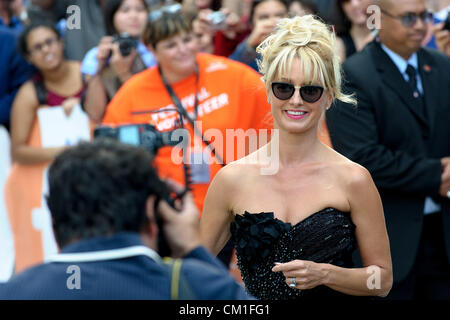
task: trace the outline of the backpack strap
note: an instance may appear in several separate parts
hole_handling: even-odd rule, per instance
[[[39,78],[35,78],[32,80],[35,88],[39,104],[42,105],[46,105],[47,103],[47,90],[42,79],[42,77],[37,77]]]

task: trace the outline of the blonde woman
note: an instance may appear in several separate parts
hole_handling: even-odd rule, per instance
[[[354,98],[341,93],[340,65],[335,48],[335,38],[327,26],[312,15],[281,20],[275,32],[257,48],[263,59],[259,63],[279,140],[274,138],[269,143],[248,156],[230,164],[220,170],[210,185],[205,201],[201,222],[201,237],[205,246],[216,255],[231,236],[235,244],[238,263],[247,291],[259,299],[287,299],[358,296],[387,296],[392,284],[392,270],[389,244],[380,197],[368,171],[321,143],[317,137],[319,121],[334,99],[354,103]],[[262,174],[266,158],[273,159],[278,158],[278,171],[273,174]],[[360,251],[363,267],[356,269],[352,262],[352,253],[357,247]]]

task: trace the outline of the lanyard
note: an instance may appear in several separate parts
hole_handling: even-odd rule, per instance
[[[181,114],[194,126],[194,121],[196,121],[198,116],[198,90],[199,72],[197,62],[195,65],[195,74],[196,78],[195,85],[195,102],[194,106],[195,118],[193,119],[188,115],[185,109],[177,96],[170,85],[165,78],[159,65],[158,69],[164,85],[170,96],[175,105],[180,113]]]
[[[53,255],[44,260],[47,263],[51,263],[55,262],[60,263],[87,262],[102,261],[120,259],[144,255],[159,263],[161,262],[161,257],[153,250],[148,247],[140,245],[142,246],[134,246],[117,249],[98,251],[85,252],[75,253],[62,253]]]
[[[182,104],[170,85],[165,78],[159,65],[158,69],[164,85],[170,96],[173,102],[182,116],[186,118],[193,127],[194,133],[201,138],[202,142],[208,147],[219,162],[224,166],[226,166],[221,156],[216,153],[215,149],[211,146],[211,142],[203,136],[202,132],[196,126],[194,121],[196,121],[198,116],[198,92],[199,70],[197,62],[195,65],[196,84],[195,93],[195,102],[194,106],[195,118],[193,119],[189,116]]]

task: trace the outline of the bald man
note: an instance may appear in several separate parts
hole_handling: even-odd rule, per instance
[[[450,89],[450,58],[437,51],[420,48],[427,31],[427,24],[431,19],[431,15],[427,10],[425,0],[376,0],[381,10],[381,26],[378,37],[364,49],[350,58],[343,65],[347,84],[346,91],[355,93],[358,101],[357,108],[339,102],[326,113],[327,123],[333,147],[339,152],[370,170],[382,198],[391,248],[394,276],[394,285],[388,298],[395,299],[450,299]]]

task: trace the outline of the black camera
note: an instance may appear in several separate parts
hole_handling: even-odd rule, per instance
[[[118,43],[120,52],[123,57],[129,56],[133,49],[137,48],[138,44],[138,39],[129,35],[130,34],[124,33],[122,33],[119,35],[114,36],[113,41]]]
[[[133,124],[129,125],[124,125],[116,127],[102,126],[97,127],[94,131],[94,138],[101,137],[109,137],[124,143],[142,147],[148,151],[154,158],[159,148],[165,146],[178,146],[185,147],[188,140],[189,134],[185,129],[179,129],[172,131],[163,132],[157,131],[155,126],[148,124]]]
[[[447,15],[443,29],[444,30],[450,30],[450,10]]]
[[[185,129],[177,129],[172,131],[162,132],[158,131],[155,126],[148,124],[132,124],[115,127],[105,126],[98,126],[94,131],[94,139],[104,137],[115,139],[123,143],[141,147],[151,154],[152,160],[156,155],[159,148],[166,146],[177,146],[182,148],[184,154],[189,142],[189,132]],[[186,192],[190,190],[190,172],[187,164],[183,162],[185,174],[185,187],[184,191],[178,194],[174,192],[170,193],[162,193],[159,195],[160,199],[164,200],[175,209],[175,201],[183,196]],[[155,208],[156,220],[160,231],[158,235],[158,251],[161,256],[171,256],[171,251],[167,243],[162,230],[163,224],[162,220],[158,217],[156,207]],[[171,188],[167,187],[168,191]]]

